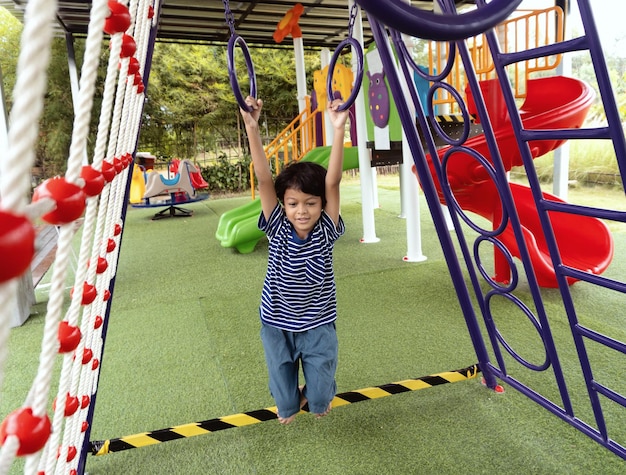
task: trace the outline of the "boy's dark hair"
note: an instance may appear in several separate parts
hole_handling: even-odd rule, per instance
[[[295,189],[307,194],[321,197],[322,201],[322,207],[326,207],[325,185],[326,169],[322,166],[316,163],[310,162],[295,162],[284,168],[280,174],[276,177],[275,184],[275,188],[278,200],[284,204],[284,194],[287,189]]]

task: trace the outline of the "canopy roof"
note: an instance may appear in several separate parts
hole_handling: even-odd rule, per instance
[[[303,34],[303,43],[305,47],[326,47],[333,48],[348,35],[348,0],[305,0],[298,2],[294,0],[263,0],[242,1],[232,0],[229,5],[233,14],[235,29],[250,45],[275,45],[273,34],[277,25],[287,12],[297,3],[301,3],[304,8],[299,24]],[[223,0],[163,0],[157,36],[157,41],[184,42],[226,43],[230,36],[230,31],[225,20]],[[61,35],[69,33],[79,37],[86,35],[92,1],[82,0],[59,0],[57,32]],[[6,8],[22,21],[25,8],[29,0],[0,0],[0,5]],[[364,40],[367,45],[372,41],[371,34],[365,13],[363,17]],[[433,0],[423,1],[413,0],[412,4],[419,8],[433,10]],[[474,0],[456,0],[458,6],[475,4]],[[285,39],[282,43],[291,44],[291,39]]]

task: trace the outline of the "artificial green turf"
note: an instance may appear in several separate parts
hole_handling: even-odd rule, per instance
[[[258,304],[266,262],[267,244],[262,240],[253,253],[244,255],[221,247],[214,236],[220,213],[247,202],[249,198],[214,199],[189,205],[195,216],[151,221],[154,210],[128,209],[91,436],[92,441],[120,437],[272,406],[259,336]],[[511,388],[499,395],[480,385],[480,378],[336,408],[320,421],[305,413],[287,427],[272,421],[87,459],[89,474],[340,474],[405,473],[624,474],[625,462]],[[381,241],[375,244],[359,244],[362,231],[359,185],[347,184],[342,187],[342,211],[348,230],[336,245],[335,262],[338,289],[340,358],[337,380],[339,393],[469,366],[477,361],[425,204],[422,220],[424,263],[403,263],[406,246],[405,220],[399,219],[399,192],[380,188],[375,230]],[[41,335],[42,317],[32,316],[24,327],[11,331],[11,355],[0,403],[0,415],[21,404],[34,373]],[[585,417],[590,416],[575,354],[557,291],[544,292],[558,346],[563,348],[561,363],[573,387],[575,403]],[[610,310],[598,317],[596,290],[582,285],[573,289],[584,316],[624,341],[624,330],[608,296],[601,297]],[[542,349],[532,326],[512,313],[498,316],[501,329],[526,358],[540,361]],[[539,374],[514,367],[508,358],[509,369],[551,397],[558,397],[550,370]],[[602,377],[621,379],[620,357],[594,349]],[[626,429],[623,411],[610,410],[610,424],[618,434]],[[523,282],[518,293],[527,300]],[[615,239],[623,249],[623,234]]]

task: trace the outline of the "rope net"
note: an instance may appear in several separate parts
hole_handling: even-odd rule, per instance
[[[71,140],[65,175],[47,180],[35,190],[30,201],[30,172],[35,160],[35,149],[43,104],[57,2],[48,0],[30,0],[27,4],[18,62],[13,106],[9,118],[8,151],[0,156],[0,258],[4,264],[0,276],[0,389],[6,364],[10,357],[7,347],[12,315],[16,312],[20,279],[27,273],[34,254],[35,224],[43,222],[59,227],[59,234],[43,331],[38,370],[22,405],[6,417],[0,427],[0,474],[7,474],[18,457],[25,457],[24,473],[77,473],[85,454],[83,447],[88,436],[93,400],[96,393],[103,344],[122,234],[129,168],[135,151],[144,99],[144,70],[157,14],[151,0],[131,0],[129,4],[112,0],[94,0],[91,9]],[[93,100],[105,35],[109,38],[108,60],[93,156],[86,158],[86,148],[93,108]],[[79,218],[83,220],[77,264],[69,302],[65,302],[67,270]],[[59,358],[61,368],[58,383],[52,381],[53,370]]]

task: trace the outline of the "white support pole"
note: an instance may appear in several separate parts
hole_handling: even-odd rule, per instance
[[[327,113],[323,110],[323,125],[324,129],[325,145],[332,143],[334,132],[330,119]],[[322,48],[320,55],[320,61],[322,70],[330,64],[331,54],[328,48]],[[322,103],[322,98],[318,98],[318,103]],[[332,74],[332,72],[328,70],[328,74]],[[326,91],[326,88],[323,90]],[[323,93],[326,95],[326,92]]]
[[[568,194],[569,174],[570,142],[567,141],[554,151],[553,178],[553,194],[563,200],[567,202]],[[558,75],[571,76],[572,70],[571,55],[566,54],[561,56],[561,61],[557,67],[556,71]],[[565,22],[564,41],[571,38],[571,31],[570,6],[569,1],[565,13]]]
[[[374,213],[374,197],[373,177],[370,152],[366,145],[367,130],[366,125],[366,110],[363,89],[362,85],[353,85],[357,87],[361,86],[355,102],[355,115],[357,135],[357,143],[359,162],[359,169],[362,200],[362,210],[363,236],[360,242],[367,243],[373,243],[381,241],[376,235]],[[354,23],[353,36],[363,46],[363,28],[361,14],[358,14]],[[358,67],[353,54],[353,62],[352,66],[354,75],[356,78],[356,68]],[[350,8],[355,0],[349,0],[349,6]]]
[[[372,196],[374,210],[380,208],[378,189],[377,182],[377,168],[375,167],[370,167],[372,178],[371,177],[372,183]]]
[[[304,57],[303,41],[302,37],[293,38],[295,60],[296,78],[297,91],[299,110],[300,113],[304,111],[306,107],[307,86],[306,83],[306,73]]]
[[[406,206],[406,225],[407,253],[402,259],[407,262],[421,262],[428,258],[422,253],[419,193],[419,187],[417,179],[413,174],[411,170],[412,160],[405,134],[403,134],[403,162],[401,166],[401,193]]]
[[[403,159],[400,168],[400,185],[402,208],[405,214],[406,222],[407,253],[402,259],[406,262],[420,262],[428,259],[422,253],[419,196],[419,185],[416,177],[412,172],[413,159],[410,150],[407,138],[403,127],[402,132],[402,149]],[[416,86],[408,83],[398,64],[397,72],[403,91],[403,95],[409,109],[411,117],[415,117],[416,112],[415,105],[412,101],[409,88]],[[408,37],[402,36],[406,43],[410,42]],[[408,51],[412,50],[411,44],[407,44]],[[404,59],[399,58],[399,61]]]

